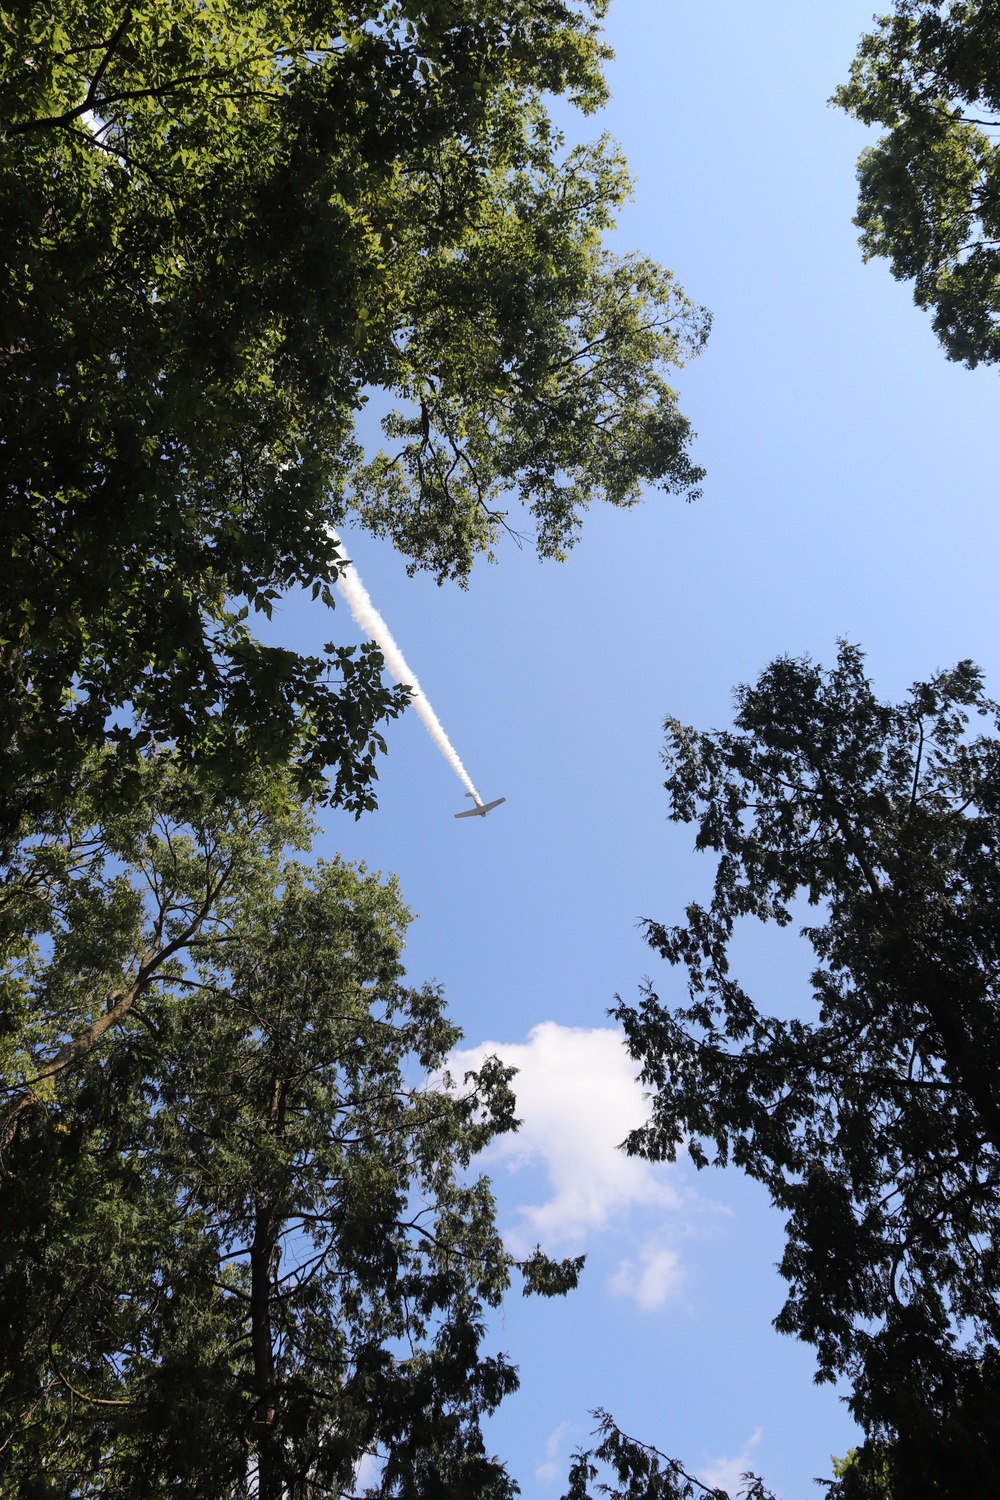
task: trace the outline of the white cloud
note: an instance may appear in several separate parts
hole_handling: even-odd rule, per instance
[[[668,1248],[646,1245],[640,1252],[638,1265],[630,1259],[621,1261],[609,1282],[609,1289],[616,1295],[633,1298],[643,1312],[660,1309],[679,1286],[683,1278],[683,1272],[677,1252]]]
[[[681,1197],[667,1178],[671,1169],[630,1158],[617,1148],[628,1132],[646,1119],[649,1109],[634,1075],[635,1066],[622,1045],[622,1032],[611,1028],[570,1028],[546,1021],[533,1029],[525,1044],[489,1042],[453,1053],[449,1066],[456,1080],[493,1054],[519,1070],[513,1082],[521,1126],[517,1133],[501,1137],[489,1147],[487,1162],[504,1164],[512,1173],[532,1164],[543,1167],[552,1193],[543,1203],[521,1205],[522,1226],[511,1236],[517,1254],[538,1240],[549,1250],[579,1245],[586,1231],[603,1228],[637,1206],[678,1209]],[[665,1261],[649,1272],[651,1289],[665,1274]]]
[[[763,1435],[763,1429],[759,1426],[746,1442],[740,1454],[734,1458],[722,1458],[711,1462],[702,1470],[703,1482],[710,1487],[722,1489],[734,1497],[740,1486],[741,1476],[750,1469],[753,1461],[753,1453],[759,1444]]]
[[[557,1478],[565,1477],[567,1466],[562,1452],[568,1445],[568,1439],[574,1434],[582,1431],[578,1424],[571,1421],[564,1421],[557,1426],[546,1441],[545,1450],[546,1460],[535,1469],[535,1478],[544,1483],[550,1483]]]

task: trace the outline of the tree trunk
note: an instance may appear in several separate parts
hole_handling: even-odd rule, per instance
[[[281,1480],[279,1454],[276,1446],[278,1405],[270,1304],[272,1266],[275,1247],[272,1218],[269,1205],[260,1206],[255,1219],[254,1237],[250,1254],[251,1276],[251,1338],[256,1396],[255,1437],[257,1460],[258,1500],[281,1500]]]
[[[257,1198],[253,1240],[250,1252],[251,1282],[251,1338],[256,1396],[255,1429],[258,1470],[257,1500],[282,1500],[283,1483],[280,1441],[279,1402],[271,1311],[271,1299],[280,1213],[269,1198],[262,1194]],[[284,1137],[287,1082],[283,1077],[274,1077],[267,1117],[267,1134],[280,1140]]]

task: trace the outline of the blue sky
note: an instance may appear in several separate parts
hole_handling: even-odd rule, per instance
[[[871,0],[818,7],[767,0],[614,0],[608,21],[613,99],[601,118],[572,124],[581,140],[605,128],[623,144],[638,183],[613,244],[656,256],[715,317],[706,353],[677,379],[709,479],[697,506],[655,494],[632,513],[593,512],[568,563],[543,565],[509,545],[496,567],[480,565],[467,592],[409,578],[391,550],[362,537],[348,538],[362,575],[483,794],[509,799],[488,821],[453,821],[463,792],[412,713],[390,731],[378,812],[358,822],[329,813],[320,846],[397,873],[418,920],[406,956],[413,980],[439,979],[473,1053],[492,1042],[522,1067],[521,1147],[492,1160],[503,1224],[515,1247],[540,1236],[548,1250],[589,1255],[581,1290],[558,1305],[512,1298],[492,1336],[521,1365],[522,1387],[490,1429],[528,1497],[557,1500],[569,1450],[586,1435],[589,1409],[601,1403],[626,1427],[717,1482],[750,1465],[786,1499],[822,1493],[811,1485],[852,1442],[852,1426],[834,1391],[813,1387],[811,1351],[773,1333],[782,1229],[759,1190],[736,1175],[625,1163],[612,1147],[644,1107],[605,1015],[616,992],[631,997],[646,974],[669,996],[680,984],[640,942],[639,917],[675,918],[712,875],[685,830],[668,825],[658,754],[667,713],[707,729],[729,721],[732,689],[782,652],[832,660],[838,635],[861,642],[886,696],[963,656],[978,659],[998,693],[996,630],[995,374],[948,365],[906,288],[880,264],[863,266],[854,230],[854,163],[866,133],[826,104],[871,16]],[[747,934],[744,969],[758,997],[783,1010],[804,1006],[804,960],[791,937]],[[332,634],[324,613],[290,602],[277,618],[284,640],[312,647]],[[340,609],[336,638],[356,639],[354,622]]]

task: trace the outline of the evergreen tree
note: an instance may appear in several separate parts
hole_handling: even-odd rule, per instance
[[[513,1496],[504,1465],[486,1452],[479,1423],[518,1382],[506,1358],[483,1350],[485,1310],[500,1303],[514,1264],[497,1234],[489,1185],[469,1165],[494,1133],[515,1128],[509,1072],[494,1060],[463,1080],[446,1077],[447,1055],[459,1039],[436,990],[406,988],[399,957],[408,917],[395,885],[337,861],[304,867],[285,852],[307,841],[305,813],[280,780],[260,778],[253,799],[228,801],[161,753],[144,763],[142,793],[118,821],[93,824],[113,757],[100,758],[69,815],[28,843],[3,908],[12,959],[3,971],[0,1323],[0,1485],[5,1495],[121,1497],[152,1494],[280,1500],[349,1493],[366,1454],[374,1465],[371,1492],[390,1496]],[[574,1284],[581,1262],[550,1263],[538,1252],[521,1265],[526,1289],[559,1294]]]
[[[877,699],[856,648],[843,646],[834,670],[781,658],[738,694],[735,730],[704,734],[668,720],[667,783],[673,819],[697,825],[696,846],[718,857],[712,900],[690,906],[681,924],[647,923],[649,944],[688,975],[689,1002],[671,1007],[650,987],[638,1005],[620,1003],[616,1012],[652,1097],[652,1118],[628,1138],[628,1150],[652,1160],[672,1159],[684,1145],[698,1166],[734,1164],[765,1185],[787,1222],[781,1271],[790,1289],[775,1325],[816,1347],[819,1379],[849,1378],[851,1409],[870,1438],[863,1464],[875,1488],[889,1473],[896,1496],[992,1494],[1000,1480],[1000,1253],[1000,709],[985,696],[979,672],[968,662],[915,687],[899,706]],[[817,913],[801,932],[816,958],[810,993],[790,1009],[750,994],[730,965],[733,940],[747,918],[788,928],[806,905]]]

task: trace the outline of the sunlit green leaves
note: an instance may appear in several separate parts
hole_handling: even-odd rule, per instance
[[[934,328],[949,357],[970,365],[1000,360],[1000,196],[997,191],[1000,174],[1000,92],[997,87],[1000,29],[993,5],[937,0],[897,0],[894,14],[880,18],[877,29],[863,38],[848,84],[837,91],[835,101],[866,124],[884,126],[887,132],[859,158],[859,224],[865,256],[886,257],[896,277],[913,282],[916,305],[932,310]]]
[[[463,579],[505,526],[533,531],[542,555],[562,555],[593,499],[629,505],[647,482],[693,494],[700,474],[686,457],[690,435],[665,374],[700,346],[708,322],[652,264],[611,258],[600,243],[629,187],[611,144],[568,153],[544,113],[546,92],[567,93],[588,110],[603,98],[600,5],[483,0],[436,3],[201,4],[115,8],[24,1],[0,21],[0,102],[5,148],[0,180],[0,246],[9,279],[0,379],[3,599],[0,680],[10,707],[0,745],[11,775],[66,773],[113,720],[121,747],[150,733],[229,766],[297,757],[306,783],[333,767],[332,797],[358,810],[370,804],[376,725],[401,705],[379,687],[370,659],[271,655],[253,641],[239,609],[267,612],[285,588],[319,585],[326,598],[339,561],[329,530],[347,518],[389,536],[416,566]],[[363,455],[354,426],[370,389],[399,402],[385,456]]]

